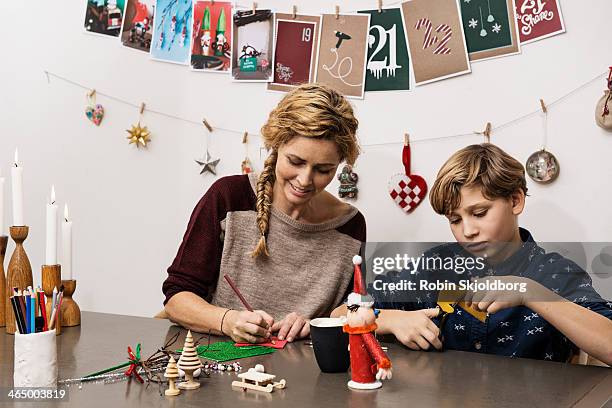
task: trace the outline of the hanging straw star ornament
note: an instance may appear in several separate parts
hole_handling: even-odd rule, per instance
[[[130,135],[126,138],[130,140],[129,144],[135,143],[138,148],[141,144],[143,147],[147,147],[147,143],[150,142],[150,132],[146,126],[142,127],[138,121],[137,125],[132,125],[131,129],[127,131]]]
[[[205,172],[209,172],[213,174],[214,175],[216,175],[216,167],[218,164],[220,160],[219,158],[213,160],[208,150],[206,152],[206,158],[196,159],[195,158],[196,163],[197,163],[202,166],[202,168],[200,172],[200,174],[204,174]]]

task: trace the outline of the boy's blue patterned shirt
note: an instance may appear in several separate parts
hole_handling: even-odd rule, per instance
[[[460,307],[456,307],[456,312],[448,316],[442,331],[444,338],[444,347],[450,349],[519,357],[558,361],[567,361],[575,347],[563,334],[536,313],[524,306],[519,306],[502,310],[489,316],[483,324]],[[537,245],[528,231],[520,228],[523,244],[519,250],[501,264],[486,268],[482,271],[469,270],[465,274],[467,278],[489,276],[519,275],[538,282],[550,290],[569,300],[606,317],[612,320],[612,302],[602,299],[592,286],[592,280],[586,272],[572,261],[563,257],[557,253],[547,253]],[[418,292],[414,301],[408,302],[401,301],[398,293],[374,290],[372,283],[367,290],[376,299],[375,307],[382,309],[415,310],[436,307],[438,292]],[[403,270],[399,273],[376,276],[377,280],[390,283],[398,282],[402,280],[415,281],[420,279],[421,272],[430,273],[436,271],[419,271],[415,273],[408,270]],[[455,256],[464,253],[458,244],[446,244],[428,251],[440,256]]]

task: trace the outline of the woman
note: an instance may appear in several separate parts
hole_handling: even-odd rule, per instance
[[[309,320],[314,317],[327,316],[345,299],[352,286],[352,256],[358,252],[366,238],[365,219],[356,208],[339,200],[325,190],[334,177],[340,162],[354,163],[359,153],[356,137],[358,122],[350,105],[343,96],[327,86],[309,84],[300,86],[286,95],[271,113],[261,132],[265,147],[271,152],[259,177],[251,174],[221,178],[211,186],[195,208],[176,258],[168,270],[168,277],[163,285],[165,309],[171,320],[196,331],[222,333],[239,342],[261,343],[277,332],[278,339],[292,341],[309,335]],[[246,311],[223,277],[226,273],[231,277],[255,312]]]

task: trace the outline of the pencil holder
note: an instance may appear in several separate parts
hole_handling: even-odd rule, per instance
[[[58,369],[57,364],[57,347],[55,329],[50,331],[28,334],[15,333],[14,358],[14,387],[18,388],[25,387],[36,387],[55,388],[57,385]]]
[[[76,326],[80,325],[81,318],[80,309],[76,302],[73,299],[73,294],[76,288],[76,280],[72,279],[73,280],[62,280],[62,284],[64,285],[64,297],[63,302],[61,308],[60,319],[62,327],[69,327]]]
[[[13,287],[17,287],[22,290],[29,286],[33,286],[33,277],[30,263],[26,253],[23,247],[23,243],[28,235],[29,228],[26,226],[12,226],[10,229],[10,234],[16,245],[8,266],[6,281],[6,299],[9,297]],[[6,300],[5,310],[5,315],[6,333],[13,334],[16,332],[15,318],[10,302]]]
[[[42,288],[47,299],[46,304],[46,315],[50,318],[52,314],[53,289],[56,288],[59,292],[61,285],[61,265],[57,264],[58,265],[42,265],[41,270],[42,284]],[[57,335],[61,334],[61,324],[56,324],[55,330]],[[56,321],[60,323],[60,320]]]
[[[0,236],[0,327],[5,326],[6,318],[6,303],[10,303],[8,299],[10,295],[6,290],[6,283],[4,267],[4,262],[6,249],[8,240],[8,236]]]

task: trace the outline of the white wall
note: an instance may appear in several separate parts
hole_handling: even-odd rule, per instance
[[[97,99],[107,110],[101,127],[97,129],[84,118],[85,91],[56,80],[47,85],[45,69],[139,104],[143,100],[150,108],[199,121],[205,115],[214,126],[257,132],[281,94],[266,92],[264,84],[237,84],[222,76],[190,72],[187,67],[150,61],[145,55],[123,47],[115,40],[82,33],[83,1],[74,0],[61,7],[16,1],[0,3],[3,54],[0,66],[0,169],[6,178],[5,220],[10,221],[10,169],[14,148],[18,146],[24,171],[25,217],[31,233],[25,245],[33,267],[35,284],[40,282],[40,266],[44,260],[44,202],[54,182],[61,207],[68,201],[74,222],[74,269],[78,282],[76,297],[83,310],[150,316],[160,309],[163,298],[160,287],[180,242],[193,206],[215,178],[201,175],[193,159],[203,154],[204,128],[146,113],[144,121],[153,132],[153,140],[146,152],[127,145],[125,130],[139,118],[136,110],[101,97]],[[612,60],[608,26],[612,3],[606,0],[590,0],[587,14],[584,2],[565,0],[561,1],[568,33],[525,46],[522,55],[472,64],[472,74],[420,87],[410,92],[371,93],[353,103],[360,122],[359,137],[364,144],[401,141],[406,130],[417,140],[482,129],[487,121],[498,124],[539,108],[538,99],[552,100],[608,68]],[[549,148],[561,162],[561,177],[549,187],[529,183],[530,195],[522,224],[532,230],[539,241],[612,241],[612,221],[609,216],[612,136],[594,124],[594,107],[604,88],[603,79],[584,89],[550,111]],[[434,214],[427,202],[410,215],[404,215],[387,196],[387,179],[402,170],[400,145],[365,148],[356,168],[360,177],[358,206],[368,220],[368,239],[374,241],[414,240],[427,241],[452,239],[446,220]],[[432,183],[441,164],[455,150],[483,139],[478,136],[413,144],[413,170]],[[541,119],[536,117],[493,134],[492,141],[522,161],[541,146]],[[218,175],[237,174],[243,155],[241,135],[218,131],[212,137],[211,152],[222,157]],[[329,1],[295,1],[301,13],[333,12]],[[374,1],[341,1],[341,9],[374,8]],[[290,2],[260,1],[259,6],[290,10]],[[251,158],[262,168],[256,141],[252,139]]]

